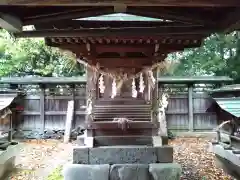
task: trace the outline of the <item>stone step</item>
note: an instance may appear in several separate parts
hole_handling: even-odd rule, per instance
[[[125,99],[127,98],[122,99],[124,98],[115,98],[113,99],[108,99],[96,100],[95,104],[100,105],[106,104],[107,105],[113,105],[117,104],[132,105],[130,104],[134,105],[138,105],[141,104],[146,105],[146,101],[145,100],[130,98]]]
[[[173,162],[173,148],[169,146],[154,147],[150,146],[137,146],[130,145],[128,146],[106,146],[90,148],[84,147],[78,147],[74,148],[73,153],[73,163],[76,164],[138,164],[161,163],[169,163]]]
[[[130,108],[135,109],[141,108],[150,109],[151,107],[150,105],[138,104],[133,104],[129,105],[118,103],[120,104],[112,105],[113,104],[105,105],[107,104],[101,105],[103,104],[96,105],[95,103],[94,108],[94,109],[99,108],[99,109],[102,108],[112,108],[110,109],[118,108],[122,108],[126,109]]]
[[[181,177],[182,170],[180,165],[175,163],[161,163],[157,164],[129,164],[97,165],[93,165],[73,164],[65,166],[63,172],[64,180],[75,180],[79,179],[88,180],[180,180],[180,175]]]
[[[98,137],[94,137],[94,147],[102,146],[106,146],[123,145],[144,145],[151,146],[153,145],[152,141],[152,137],[150,136],[96,136]]]
[[[151,117],[126,117],[129,119],[133,121],[145,121],[148,122],[146,121],[151,121]],[[93,117],[94,121],[111,121],[116,117]]]
[[[109,113],[114,112],[118,112],[133,113],[148,113],[148,115],[151,111],[151,109],[137,108],[111,108],[105,107],[107,108],[95,108],[94,107],[93,112],[99,112],[97,113],[105,112],[103,113],[107,112],[111,112]]]
[[[121,114],[124,114],[124,116],[151,116],[151,112],[138,112],[134,111],[134,112],[125,111],[121,110],[122,111],[106,111],[98,112],[94,111],[93,114],[96,116],[102,116],[100,115],[109,116],[113,116],[118,115],[116,116],[121,116]]]

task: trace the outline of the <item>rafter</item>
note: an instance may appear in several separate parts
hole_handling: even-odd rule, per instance
[[[82,18],[92,16],[104,15],[107,14],[112,13],[114,12],[113,7],[93,7],[91,8],[81,9],[77,10],[67,11],[56,13],[49,14],[45,14],[40,16],[30,17],[25,18],[24,23],[25,25],[32,24],[37,24],[46,23],[50,22],[57,21],[62,23],[62,20],[69,20],[71,21],[73,19]]]
[[[151,27],[170,26],[177,26],[184,25],[183,23],[175,22],[171,22],[151,21],[96,21],[78,20],[60,20],[62,21],[58,21],[49,23],[42,23],[35,25],[35,28],[38,30],[51,29],[62,29],[62,30],[67,29],[71,29],[90,28],[111,27],[115,28],[126,27]]]
[[[51,0],[3,0],[5,1],[1,1],[1,5],[9,5],[7,4],[16,5],[67,5],[92,6],[104,6],[118,4],[122,4],[142,6],[149,6],[153,5],[166,6],[186,6],[191,7],[195,6],[206,7],[214,7],[233,6],[240,6],[240,4],[239,0],[227,0],[229,1],[223,0],[172,0],[147,0],[149,1],[143,0],[106,0],[102,1],[98,0],[80,0],[76,1],[70,0],[61,1]]]
[[[85,29],[73,30],[75,31],[69,30],[57,30],[35,31],[26,31],[19,33],[15,33],[16,38],[17,37],[88,37],[90,36],[94,37],[115,36],[138,36],[157,35],[161,36],[168,35],[201,35],[208,35],[213,32],[216,32],[217,30],[213,28],[201,27],[189,27],[179,26],[174,28],[170,27],[152,28],[113,28],[109,29],[105,28]]]
[[[6,14],[0,14],[0,28],[1,26],[4,30],[5,29],[10,32],[21,32],[22,30],[22,23],[20,19],[16,17]]]
[[[149,16],[147,17],[157,18],[165,20],[170,20],[183,23],[190,24],[200,24],[205,25],[213,24],[216,22],[211,21],[211,17],[208,17],[208,19],[205,18],[197,15],[195,14],[189,14],[189,12],[185,12],[179,11],[181,12],[171,10],[167,10],[163,8],[156,8],[158,9],[151,8],[151,11],[149,8],[145,7],[129,7],[127,12],[128,12],[132,14],[143,16]]]
[[[112,52],[116,52],[120,53],[127,52],[142,52],[148,54],[154,53],[154,45],[134,45],[136,46],[128,45],[115,45],[111,44],[109,45],[97,45],[96,48],[95,47],[97,53]]]
[[[231,32],[235,30],[240,30],[240,8],[236,8],[236,10],[232,12],[231,12],[228,14],[227,15],[223,21],[222,25],[225,30],[226,34],[227,33]]]

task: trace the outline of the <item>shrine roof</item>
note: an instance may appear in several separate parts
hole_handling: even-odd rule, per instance
[[[52,37],[54,32],[56,37],[59,30],[62,36],[68,37],[68,33],[62,31],[77,30],[95,28],[107,28],[112,29],[117,27],[122,28],[130,27],[134,28],[138,27],[143,29],[144,31],[140,30],[141,34],[151,34],[152,32],[145,29],[147,27],[157,27],[158,29],[169,27],[178,31],[180,26],[185,26],[184,32],[180,29],[181,34],[188,34],[194,32],[192,28],[198,26],[200,31],[206,30],[210,33],[227,30],[229,31],[239,29],[239,25],[237,25],[240,17],[240,6],[216,6],[211,7],[207,6],[153,6],[127,6],[122,9],[113,5],[97,6],[53,6],[55,5],[47,6],[28,6],[23,3],[23,5],[0,6],[0,11],[2,15],[0,26],[10,31],[14,31],[18,37],[24,37],[28,36],[33,37]],[[22,31],[22,26],[33,25],[35,30],[28,32]],[[124,28],[125,34],[129,34]],[[130,34],[134,32],[129,31]],[[138,29],[134,33],[139,31]],[[122,11],[123,13],[118,13]]]

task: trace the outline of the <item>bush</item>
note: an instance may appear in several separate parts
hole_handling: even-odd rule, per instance
[[[63,167],[61,166],[57,168],[47,177],[47,180],[64,180],[63,176],[62,175],[62,171]]]

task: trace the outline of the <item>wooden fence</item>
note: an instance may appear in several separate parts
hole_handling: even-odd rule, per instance
[[[73,90],[68,90],[60,94],[52,95],[43,91],[34,94],[30,93],[25,96],[22,102],[24,107],[24,111],[20,114],[16,120],[15,119],[14,127],[18,129],[29,130],[36,129],[40,130],[47,129],[64,129],[66,117],[68,101],[74,100],[75,108],[73,127],[76,127],[84,124],[85,120],[85,108],[86,102],[85,91],[85,87],[83,84],[82,87]],[[207,109],[212,105],[212,99],[205,93],[194,93],[177,93],[171,94],[169,100],[169,104],[166,112],[166,116],[169,130],[178,131],[205,131],[213,129],[217,124],[217,120],[215,112],[207,112]]]
[[[14,123],[13,125],[15,129],[30,130],[59,129],[64,129],[65,125],[67,111],[68,101],[75,100],[73,128],[77,127],[85,123],[86,93],[86,80],[78,77],[76,78],[40,78],[33,80],[24,78],[16,79],[1,79],[0,83],[13,85],[12,88],[23,89],[26,94],[27,95],[22,98],[21,103],[24,107],[24,111],[20,113],[13,119]],[[228,82],[232,80],[225,77],[203,77],[186,78],[180,77],[162,77],[158,80],[160,88],[159,93],[163,89],[170,94],[168,107],[166,111],[166,116],[168,129],[174,131],[209,131],[218,125],[216,112],[209,110],[214,101],[207,94],[203,87],[207,88],[209,83],[211,89],[213,84]],[[200,83],[205,84],[199,88],[195,85]],[[35,92],[33,86],[35,86],[36,91]],[[167,86],[167,88],[162,88],[163,86]]]
[[[51,129],[64,129],[65,125],[67,111],[68,101],[74,100],[74,117],[73,126],[74,128],[84,124],[85,120],[86,93],[85,86],[84,84],[77,88],[63,89],[64,92],[60,93],[60,92],[56,93],[55,91],[54,95],[51,95],[51,92],[47,92],[47,90],[41,90],[36,93],[29,93],[24,97],[22,102],[24,107],[24,111],[18,115],[17,121],[14,125],[16,129],[30,130],[34,129],[38,130]]]
[[[213,102],[213,100],[205,93],[192,93],[192,95],[186,94],[179,94],[171,95],[169,100],[169,104],[166,112],[166,116],[168,127],[169,130],[178,131],[207,131],[211,130],[217,126],[217,117],[215,112],[209,112],[208,110],[211,106]]]

